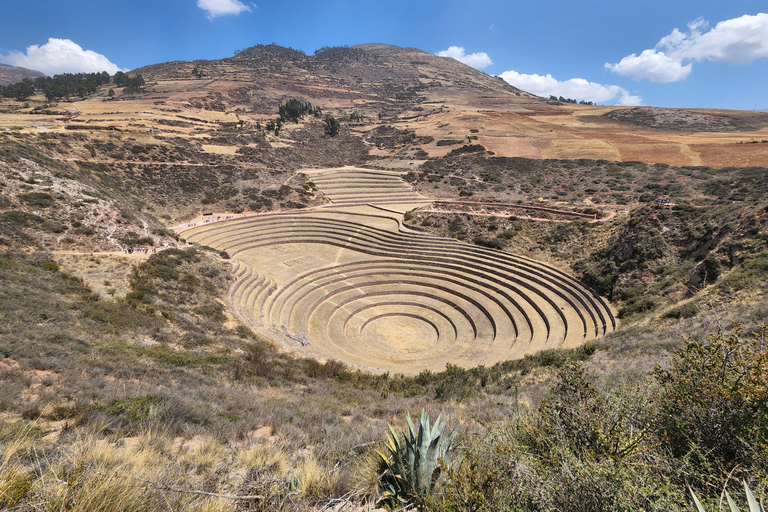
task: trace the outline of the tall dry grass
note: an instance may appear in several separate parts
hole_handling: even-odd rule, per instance
[[[45,431],[32,423],[21,429],[12,425],[0,425],[0,509],[48,512],[69,511],[87,512],[164,510],[206,512],[246,510],[304,510],[322,506],[330,497],[359,494],[357,490],[346,487],[346,476],[316,459],[309,450],[292,458],[285,448],[264,440],[255,440],[227,445],[209,437],[174,438],[165,433],[150,429],[136,437],[113,440],[90,433],[79,433],[70,441],[60,444],[44,437]]]

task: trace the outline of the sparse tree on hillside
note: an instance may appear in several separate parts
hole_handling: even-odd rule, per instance
[[[278,115],[282,121],[292,121],[296,123],[306,114],[312,111],[312,105],[308,102],[304,103],[297,99],[291,98],[286,103],[279,106],[278,111]]]
[[[324,132],[332,137],[336,136],[339,132],[340,128],[340,122],[332,116],[326,116],[325,123]]]
[[[124,89],[124,93],[136,93],[141,92],[145,84],[142,74],[138,74],[133,77],[126,77],[124,81],[125,88]]]
[[[127,76],[124,72],[120,71],[117,71],[114,76],[113,79],[114,84],[118,87],[123,87],[125,84],[125,80]]]

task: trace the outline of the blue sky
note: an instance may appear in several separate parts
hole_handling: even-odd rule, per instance
[[[32,2],[6,2],[0,22],[0,62],[38,69],[46,73],[127,69],[174,60],[214,59],[231,56],[237,49],[273,42],[312,53],[319,47],[377,42],[418,48],[431,53],[449,55],[539,95],[554,94],[606,104],[637,104],[674,107],[713,107],[768,110],[768,1],[734,0],[727,2],[706,0],[584,1],[580,2],[547,0],[521,2],[509,0],[450,1],[402,0],[386,1],[290,0],[251,3],[246,0],[36,0]]]

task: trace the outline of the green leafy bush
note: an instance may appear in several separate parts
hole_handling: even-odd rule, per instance
[[[658,367],[653,371],[661,387],[659,402],[660,410],[656,428],[658,436],[666,442],[675,457],[689,457],[691,465],[705,476],[711,463],[727,471],[738,465],[748,469],[756,463],[756,456],[765,458],[768,454],[765,447],[768,440],[768,326],[764,325],[747,337],[737,324],[730,332],[719,331],[709,335],[703,340],[684,338],[684,347],[672,356],[669,368]]]
[[[54,197],[50,194],[42,192],[32,192],[19,195],[19,199],[24,203],[30,206],[35,207],[42,208],[46,208],[50,207],[54,205],[55,201]]]
[[[129,246],[150,246],[154,245],[154,240],[150,237],[144,237],[132,231],[130,231],[120,238],[120,240],[124,245]]]
[[[695,317],[699,310],[699,306],[697,302],[693,301],[682,304],[664,313],[663,317],[666,318],[680,319],[683,318],[690,318]]]
[[[482,437],[469,439],[464,462],[429,510],[482,511],[575,511],[684,510],[684,486],[674,481],[675,461],[662,456],[652,430],[653,414],[649,404],[652,394],[642,385],[611,392],[598,387],[593,377],[578,363],[566,363],[560,369],[556,381],[537,409],[517,413],[509,422],[496,424]]]
[[[340,128],[340,122],[332,116],[326,116],[325,121],[324,129],[324,133],[332,137],[336,136],[339,132]]]
[[[464,154],[476,153],[485,152],[486,148],[480,144],[467,144],[455,149],[448,153],[447,157],[458,156]]]
[[[504,242],[494,237],[480,236],[474,239],[473,242],[477,245],[485,247],[499,250],[503,250],[506,246]]]

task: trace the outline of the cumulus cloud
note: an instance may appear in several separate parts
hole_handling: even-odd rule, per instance
[[[689,23],[687,33],[675,28],[671,33],[660,40],[654,49],[644,50],[640,55],[632,54],[624,58],[618,63],[606,63],[605,67],[618,74],[629,76],[637,80],[647,79],[654,82],[674,82],[686,79],[692,69],[692,61],[706,60],[736,64],[748,64],[758,59],[768,57],[768,13],[759,13],[755,15],[747,15],[719,22],[710,30],[708,20],[699,18]]]
[[[662,51],[647,49],[639,55],[634,54],[624,57],[619,63],[611,64],[606,62],[605,67],[618,74],[632,77],[637,80],[647,79],[652,82],[660,82],[665,83],[685,80],[692,70],[692,64],[683,65],[682,59],[668,56]]]
[[[642,97],[631,95],[627,90],[615,85],[603,85],[580,78],[574,78],[560,82],[551,75],[525,74],[510,70],[498,75],[508,83],[525,91],[544,97],[555,96],[575,99],[581,101],[589,101],[597,103],[607,102],[612,100],[618,105],[642,105]]]
[[[32,45],[26,48],[26,52],[12,51],[6,55],[0,55],[0,62],[11,65],[37,70],[49,76],[56,74],[85,72],[89,73],[106,71],[111,74],[121,70],[128,71],[120,68],[103,55],[91,50],[85,50],[79,45],[68,39],[49,38],[48,43],[41,45]]]
[[[482,52],[467,54],[464,47],[456,46],[451,46],[446,50],[438,52],[436,55],[442,57],[450,57],[459,61],[476,69],[481,69],[494,64],[486,52]]]
[[[197,6],[207,12],[210,19],[226,15],[238,15],[242,12],[251,12],[252,10],[250,6],[244,4],[238,0],[197,0]]]

